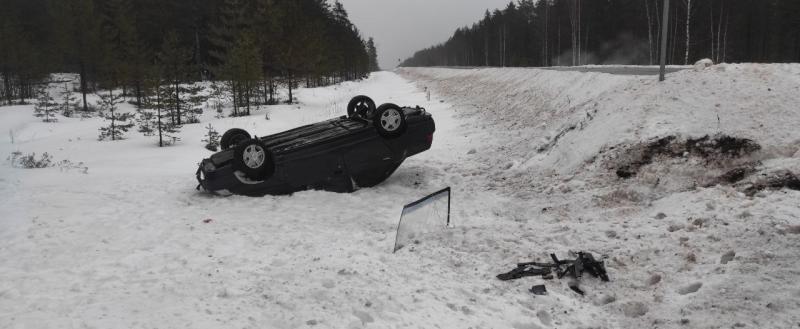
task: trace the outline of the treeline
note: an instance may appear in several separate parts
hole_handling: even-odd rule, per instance
[[[281,85],[289,88],[289,102],[293,101],[292,91],[299,83],[314,86],[358,79],[377,69],[377,53],[372,39],[365,41],[350,20],[343,6],[337,1],[331,4],[323,0],[0,0],[0,104],[19,102],[34,96],[37,86],[46,83],[52,72],[74,72],[80,75],[81,108],[90,110],[85,95],[101,89],[121,89],[141,106],[149,94],[161,93],[162,86],[172,86],[172,93],[163,96],[173,100],[178,111],[185,100],[180,85],[202,80],[224,81],[235,107],[249,107],[252,103],[271,104],[276,102],[276,88]]]
[[[472,26],[459,29],[447,42],[418,52],[404,62],[401,66],[535,66],[609,64],[658,64],[660,46],[659,39],[663,14],[663,0],[521,0],[493,13],[487,11],[483,19]],[[669,13],[667,60],[669,64],[690,64],[702,58],[710,58],[716,62],[800,62],[800,0],[672,0]]]

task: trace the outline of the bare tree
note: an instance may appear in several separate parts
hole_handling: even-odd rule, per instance
[[[722,62],[726,62],[727,54],[727,43],[728,37],[729,17],[729,13],[730,12],[726,13],[726,19],[724,35],[723,40],[723,48],[722,52],[723,54],[722,58]]]
[[[721,62],[722,54],[721,56],[722,42],[722,38],[721,40],[722,32],[723,20],[724,6],[725,2],[721,2],[720,13],[718,20],[717,41],[718,49],[717,54],[718,52],[718,56],[717,62]]]
[[[549,21],[550,15],[549,14],[550,0],[544,0],[545,13],[544,22],[544,38],[543,56],[544,66],[550,66],[549,55],[549,31],[548,33]]]
[[[654,50],[653,46],[652,23],[651,15],[649,7],[649,0],[644,0],[646,16],[647,18],[648,38],[648,42],[649,48],[648,46],[649,56],[649,64],[653,66],[653,50]]]
[[[714,24],[713,3],[712,3],[709,8],[710,8],[709,12],[710,16],[710,24],[709,24],[711,32],[711,59],[715,61],[716,63],[715,50],[716,52],[714,41],[715,40],[714,33],[715,33],[714,26]]]
[[[684,0],[686,7],[686,11],[687,13],[685,26],[686,28],[686,37],[685,35],[686,43],[685,52],[684,65],[689,65],[690,45],[690,29],[692,13],[692,0]]]
[[[580,22],[580,0],[572,0],[571,4],[570,13],[571,38],[572,52],[572,66],[580,65],[581,42],[580,41],[581,37]]]

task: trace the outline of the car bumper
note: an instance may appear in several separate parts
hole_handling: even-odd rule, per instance
[[[230,187],[235,187],[239,182],[236,179],[234,174],[229,166],[218,169],[214,166],[210,159],[206,159],[199,165],[195,175],[198,182],[197,190],[202,190],[213,194],[222,195],[231,195]]]
[[[232,194],[236,194],[249,196],[278,195],[290,194],[294,191],[277,177],[273,177],[265,181],[253,181],[248,179],[240,172],[233,170],[230,164],[227,164],[217,167],[211,159],[205,159],[200,164],[196,172],[196,178],[198,182],[197,189],[205,191],[216,195],[227,196]]]

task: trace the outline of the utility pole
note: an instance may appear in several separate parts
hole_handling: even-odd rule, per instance
[[[666,72],[666,61],[667,41],[669,21],[669,6],[670,0],[664,0],[663,17],[661,29],[662,29],[661,38],[661,43],[660,74],[659,81],[664,81]]]

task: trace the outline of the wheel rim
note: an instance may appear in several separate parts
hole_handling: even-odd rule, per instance
[[[246,166],[252,169],[256,169],[262,166],[266,158],[266,152],[261,146],[257,145],[248,145],[245,149],[243,153],[243,161]]]
[[[356,110],[355,112],[359,115],[363,116],[367,116],[369,111],[370,107],[367,101],[360,101],[355,105]]]
[[[396,130],[400,127],[401,121],[401,116],[398,110],[390,109],[384,112],[381,117],[381,121],[380,122],[383,129],[387,131],[392,132]]]

